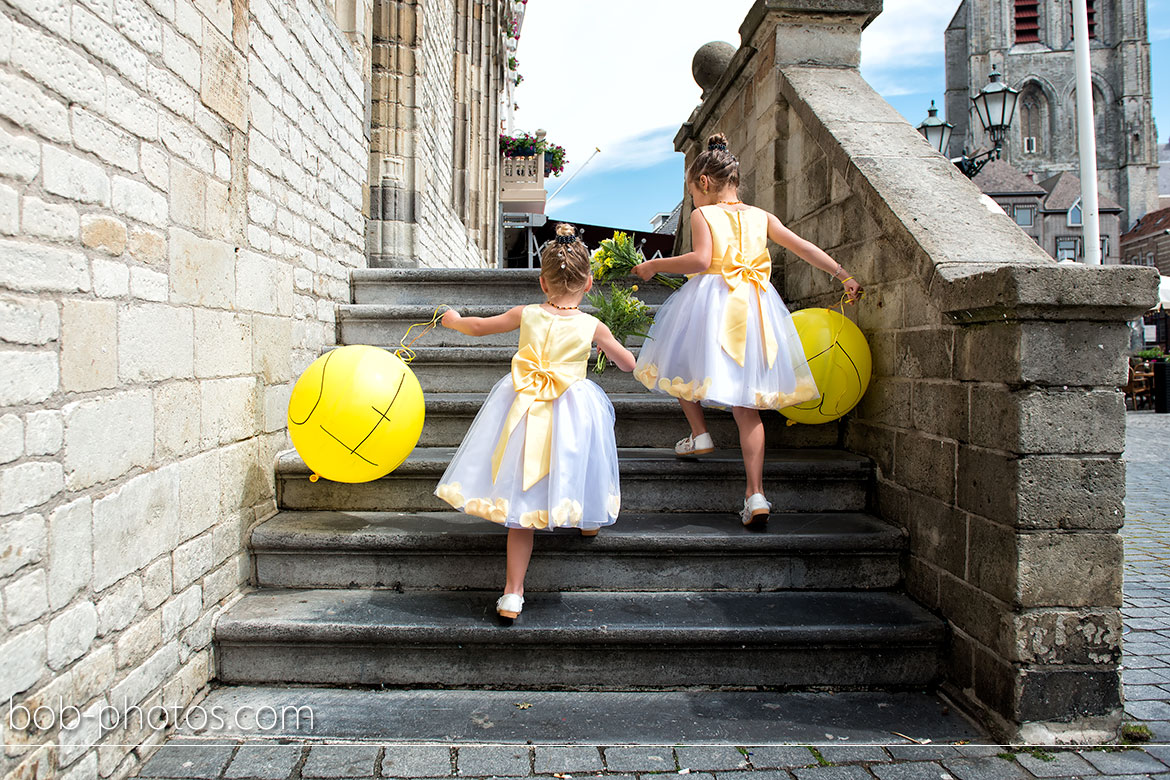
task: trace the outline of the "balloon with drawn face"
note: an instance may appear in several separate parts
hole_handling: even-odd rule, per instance
[[[288,408],[288,422],[291,439],[298,452],[314,474],[336,482],[355,483],[378,479],[398,467],[418,443],[425,415],[423,394],[419,382],[407,364],[390,352],[373,346],[351,345],[332,350],[311,363],[294,385]]]
[[[799,336],[815,383],[821,394],[817,399],[781,409],[781,413],[793,423],[816,424],[828,422],[838,419],[853,409],[864,395],[871,377],[872,357],[868,343],[859,327],[838,311],[822,308],[807,308],[792,313],[792,320]]]

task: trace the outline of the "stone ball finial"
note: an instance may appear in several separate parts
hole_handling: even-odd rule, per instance
[[[722,41],[714,41],[705,44],[696,51],[692,61],[692,72],[695,82],[702,88],[704,95],[719,81],[737,50],[732,44]]]

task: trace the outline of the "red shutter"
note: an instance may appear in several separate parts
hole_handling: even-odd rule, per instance
[[[1015,43],[1031,43],[1040,41],[1039,9],[1039,0],[1014,0]]]

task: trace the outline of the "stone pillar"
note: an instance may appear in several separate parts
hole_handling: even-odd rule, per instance
[[[1121,541],[1117,533],[1124,517],[1124,401],[1118,387],[1124,380],[1129,320],[1153,303],[1157,274],[1143,268],[1059,266],[862,80],[856,68],[861,29],[880,9],[880,3],[854,0],[758,0],[741,28],[742,44],[674,140],[691,161],[708,134],[722,130],[741,161],[741,197],[776,214],[791,229],[825,249],[864,284],[868,298],[849,311],[866,335],[873,353],[873,375],[867,395],[844,424],[846,447],[873,459],[877,468],[875,510],[908,533],[905,590],[946,620],[951,629],[942,688],[1007,742],[1098,742],[1112,739],[1120,722]],[[836,305],[841,285],[778,248],[773,253],[774,279],[791,308]]]
[[[416,187],[416,140],[415,129],[419,120],[416,63],[421,50],[420,9],[417,0],[375,0],[373,8],[373,58],[370,163],[369,170],[370,192],[367,250],[370,267],[413,266],[417,264],[416,218],[419,209]]]

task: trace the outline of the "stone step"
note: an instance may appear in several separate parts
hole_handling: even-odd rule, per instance
[[[351,271],[352,302],[356,304],[424,304],[432,307],[444,304],[455,306],[536,303],[545,300],[539,285],[539,269],[424,269],[370,268]],[[672,291],[657,282],[645,283],[631,277],[620,285],[627,288],[635,284],[639,287],[636,296],[647,303],[654,304],[663,302]]]
[[[337,307],[339,338],[342,344],[364,344],[393,347],[399,346],[410,325],[430,322],[435,312],[435,306],[414,304],[344,304]],[[518,336],[516,331],[474,337],[438,326],[419,341],[427,346],[509,346],[515,349]],[[457,308],[464,316],[489,317],[502,314],[522,301],[508,304],[489,304],[462,305]],[[639,337],[630,337],[626,344],[637,345],[643,340]],[[412,337],[421,330],[417,327],[412,333]],[[591,313],[591,308],[587,306],[582,309]]]
[[[924,690],[876,691],[565,691],[386,689],[267,685],[215,685],[200,703],[202,710],[226,713],[311,713],[312,717],[283,717],[259,731],[250,718],[179,718],[170,744],[200,743],[199,759],[215,749],[203,742],[210,739],[346,742],[387,744],[384,774],[400,774],[389,767],[398,751],[412,751],[414,773],[440,775],[450,770],[447,746],[472,747],[481,757],[488,749],[512,756],[508,748],[483,748],[483,742],[512,745],[526,752],[533,744],[538,772],[557,771],[547,767],[567,745],[589,746],[666,745],[665,751],[647,750],[647,770],[655,766],[651,756],[660,755],[664,768],[675,769],[669,745],[693,746],[677,750],[682,768],[707,760],[695,769],[734,769],[743,757],[733,750],[707,749],[717,757],[714,764],[701,746],[717,745],[747,748],[757,771],[773,766],[800,766],[799,747],[752,747],[770,745],[839,745],[847,762],[851,745],[911,744],[903,735],[932,743],[921,748],[923,761],[956,748],[938,747],[952,742],[985,743],[991,741],[947,701]],[[242,750],[230,765],[227,776],[271,777],[259,758],[245,757]],[[574,775],[590,777],[603,767],[595,749],[591,764],[584,748],[576,748]],[[139,776],[162,777],[175,770],[159,766],[167,759],[166,747],[148,761]],[[942,771],[895,774],[896,765],[880,777],[936,778]],[[902,769],[933,769],[938,765],[917,763]],[[606,750],[611,762],[626,749]],[[458,763],[463,767],[471,758],[460,752]],[[786,772],[775,772],[766,778],[790,778]],[[807,765],[816,766],[816,758],[808,751]],[[518,772],[526,771],[526,755]]]
[[[218,677],[224,683],[292,683],[473,688],[591,689],[756,687],[865,689],[927,686],[938,678],[944,624],[903,595],[882,592],[678,593],[530,593],[521,616],[512,626],[502,626],[493,609],[497,591],[403,593],[366,589],[262,589],[247,594],[221,614],[214,629]]]
[[[618,447],[673,448],[676,442],[690,432],[676,400],[644,391],[631,394],[609,394],[617,415],[615,429]],[[426,419],[419,446],[459,446],[486,397],[485,393],[433,393],[426,395]],[[785,418],[773,411],[762,414],[768,444],[789,447],[816,447],[837,446],[836,426],[785,426]],[[739,448],[739,433],[731,413],[719,410],[707,410],[706,417],[709,430],[717,446],[729,449]]]
[[[514,341],[510,346],[457,346],[453,347],[423,346],[414,348],[415,356],[411,363],[411,367],[421,383],[424,393],[447,392],[487,393],[500,378],[510,374],[512,356],[516,355],[517,347]],[[592,371],[595,352],[593,353],[587,378],[597,383],[608,393],[650,393],[630,374],[610,365],[601,375]],[[429,342],[429,334],[422,339]]]
[[[708,514],[622,514],[618,522],[590,539],[572,531],[539,534],[526,581],[526,591],[742,591],[886,589],[896,587],[901,579],[899,556],[905,542],[899,529],[863,513],[781,514],[771,520],[768,534],[746,532],[732,516]],[[250,540],[260,587],[392,588],[397,590],[490,589],[500,586],[503,577],[506,528],[455,511],[418,514],[319,512],[281,512],[254,528]]]
[[[700,460],[678,460],[671,449],[619,449],[623,510],[631,512],[738,512],[743,502],[743,464],[738,450],[721,450]],[[432,494],[455,449],[418,447],[395,471],[378,480],[354,484],[309,479],[312,473],[293,449],[277,455],[276,482],[279,507],[292,510],[394,511],[412,512],[444,510],[450,508]],[[764,468],[765,489],[775,513],[865,511],[873,466],[869,459],[840,450],[807,448],[769,451]]]

